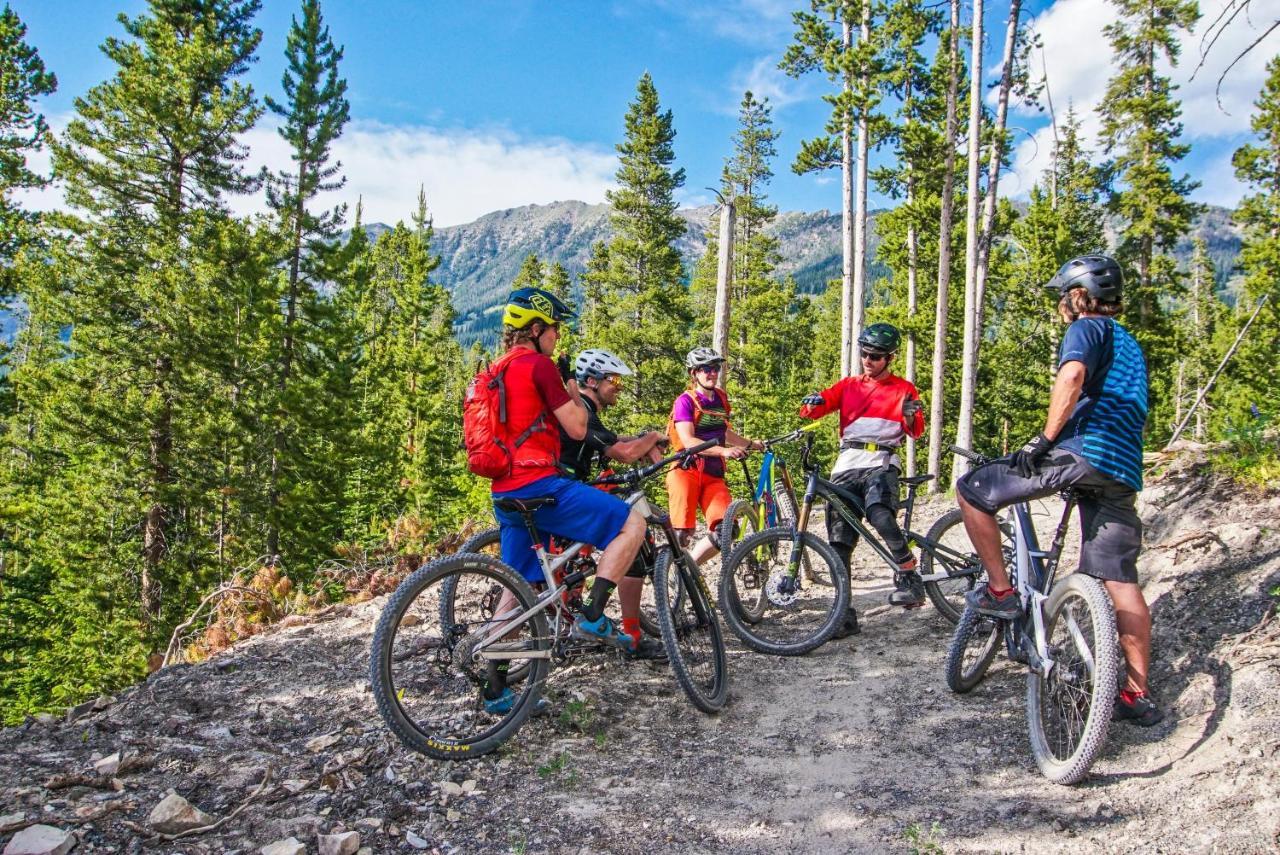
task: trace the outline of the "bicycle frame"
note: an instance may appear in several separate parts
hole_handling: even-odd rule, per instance
[[[526,523],[546,582],[546,590],[538,596],[533,606],[514,616],[495,615],[494,620],[504,622],[488,632],[475,647],[473,655],[486,660],[525,658],[553,658],[553,650],[536,651],[491,649],[514,626],[518,626],[533,615],[556,604],[553,634],[558,637],[561,623],[568,616],[561,597],[565,591],[581,582],[595,572],[581,570],[569,573],[557,584],[556,572],[566,566],[582,549],[592,546],[583,541],[575,542],[554,559],[549,558],[543,538],[533,525],[531,518],[525,517]],[[678,541],[668,515],[665,511],[650,504],[640,484],[650,476],[664,469],[673,462],[715,445],[716,441],[708,441],[627,475],[610,477],[593,483],[631,483],[636,489],[623,501],[643,516],[648,524],[661,527],[670,544],[675,545]],[[693,573],[709,602],[713,601],[700,573]],[[683,560],[679,554],[672,558]]]
[[[1046,678],[1055,664],[1048,652],[1044,621],[1044,607],[1055,578],[1072,511],[1078,501],[1074,490],[1062,490],[1065,506],[1050,547],[1046,550],[1041,549],[1032,523],[1029,502],[1021,502],[1012,506],[1015,554],[1012,580],[1022,603],[1024,616],[1020,621],[1006,623],[1006,644],[1011,658],[1025,663]],[[1080,631],[1073,623],[1067,627],[1076,636]],[[1027,632],[1027,618],[1031,621],[1032,633]],[[1087,650],[1087,646],[1081,641],[1078,649]],[[1088,662],[1091,673],[1094,663]]]

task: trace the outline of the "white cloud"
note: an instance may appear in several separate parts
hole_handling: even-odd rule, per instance
[[[766,56],[758,59],[749,66],[738,68],[729,84],[731,102],[724,111],[737,116],[743,94],[750,90],[758,101],[768,97],[771,106],[777,111],[792,104],[812,99],[812,85],[789,77],[777,67],[777,57]]]
[[[1280,43],[1280,31],[1276,31],[1231,70],[1221,86],[1222,110],[1215,92],[1219,76],[1235,56],[1258,37],[1270,20],[1249,21],[1242,15],[1222,34],[1193,80],[1191,76],[1200,60],[1203,35],[1227,0],[1206,0],[1202,7],[1202,17],[1195,30],[1182,34],[1180,64],[1174,69],[1164,63],[1162,71],[1179,87],[1174,96],[1181,101],[1184,137],[1187,141],[1225,139],[1247,131],[1250,113],[1265,74],[1264,66]],[[1032,54],[1032,74],[1046,73],[1059,122],[1071,103],[1082,120],[1082,136],[1086,147],[1095,148],[1101,121],[1094,110],[1104,95],[1108,81],[1114,71],[1114,58],[1103,28],[1118,17],[1110,0],[1059,0],[1027,24],[1041,35],[1045,50]],[[1048,165],[1051,148],[1051,132],[1045,127],[1037,131],[1033,140],[1024,140],[1015,146],[1015,171],[1024,193]],[[1210,168],[1220,188],[1239,187],[1219,163]],[[1198,195],[1213,195],[1227,205],[1239,198],[1216,188]],[[1207,187],[1211,176],[1202,177]]]
[[[707,29],[721,37],[742,43],[777,50],[779,44],[785,44],[793,34],[792,13],[803,5],[792,0],[657,0],[657,5],[665,11],[685,17],[700,28]]]
[[[603,201],[617,167],[616,154],[600,146],[580,144],[557,138],[526,138],[505,130],[443,129],[419,126],[393,126],[372,122],[353,122],[332,148],[332,157],[341,162],[347,186],[322,198],[323,205],[346,202],[353,208],[358,197],[363,199],[364,221],[392,223],[408,219],[415,209],[420,185],[425,188],[428,207],[438,227],[468,222],[493,210],[572,199],[594,203]],[[253,169],[263,165],[277,170],[289,164],[289,150],[274,126],[264,121],[245,136]],[[24,197],[23,204],[32,209],[47,210],[62,205],[62,191],[55,187]],[[265,196],[261,193],[232,200],[232,208],[241,215],[265,210]],[[33,168],[47,170],[48,154],[33,157]],[[61,131],[69,116],[51,118],[56,133]]]

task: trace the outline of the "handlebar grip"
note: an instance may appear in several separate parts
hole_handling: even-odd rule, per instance
[[[697,454],[712,447],[718,446],[721,443],[715,439],[711,439],[694,446],[682,450],[679,454],[684,455],[692,455]]]
[[[985,456],[967,449],[954,445],[948,446],[950,452],[959,456],[963,457],[971,462],[979,464],[987,462],[988,458]]]

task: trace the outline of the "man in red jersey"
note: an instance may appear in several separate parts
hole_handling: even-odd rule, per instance
[[[918,393],[914,385],[888,370],[902,339],[897,329],[888,323],[877,323],[866,328],[858,340],[862,373],[842,379],[828,389],[805,398],[799,415],[812,420],[839,411],[841,446],[830,480],[859,499],[863,507],[850,509],[866,515],[900,566],[894,575],[895,590],[889,597],[890,604],[913,608],[924,603],[923,584],[897,518],[900,465],[896,450],[908,436],[919,438],[926,428]],[[837,512],[827,512],[828,541],[848,566],[858,535]],[[843,637],[858,632],[856,614],[851,605],[846,621],[835,637]]]
[[[603,612],[611,593],[630,568],[644,538],[646,519],[621,499],[562,474],[559,464],[561,450],[560,429],[573,439],[582,440],[588,431],[588,412],[582,402],[576,380],[563,381],[551,356],[559,339],[559,324],[573,314],[571,309],[551,293],[538,287],[513,290],[504,311],[504,371],[507,441],[513,457],[511,472],[491,482],[493,499],[541,500],[532,517],[540,534],[589,543],[602,550],[595,577],[570,633],[576,637],[597,641],[630,651],[636,646],[632,637],[620,631]],[[500,526],[502,559],[532,584],[542,584],[545,577],[520,513],[494,507]],[[484,692],[485,710],[505,716],[516,699],[499,672],[491,676]],[[513,601],[504,598],[500,610]]]

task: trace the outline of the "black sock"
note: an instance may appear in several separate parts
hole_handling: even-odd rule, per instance
[[[495,700],[503,694],[507,687],[506,677],[509,669],[509,662],[491,662],[487,666],[487,678],[483,691],[483,697],[487,700]]]
[[[616,586],[613,582],[597,576],[594,580],[592,588],[582,603],[581,612],[586,619],[593,622],[599,620],[607,604],[610,594]]]

